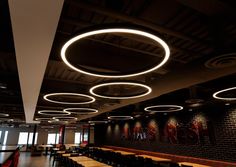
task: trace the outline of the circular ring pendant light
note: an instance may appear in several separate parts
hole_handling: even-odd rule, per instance
[[[143,84],[131,82],[108,82],[110,83],[105,83],[99,84],[95,86],[94,86],[89,90],[92,95],[102,98],[115,99],[129,99],[142,97],[147,95],[151,93],[152,89],[148,86]],[[143,88],[147,89],[145,90],[147,91],[142,94],[130,96],[108,96],[95,93],[95,90],[102,87],[108,86],[112,86],[113,85],[120,85],[137,86]]]
[[[67,108],[62,111],[68,112],[72,114],[82,114],[80,115],[87,114],[93,114],[98,112],[98,110],[93,108]]]
[[[62,121],[69,121],[71,120],[74,121],[78,119],[75,117],[68,117],[64,116],[66,117],[53,117],[53,120]]]
[[[230,88],[225,89],[215,92],[213,95],[213,96],[215,99],[226,100],[231,101],[236,100],[236,97],[220,97],[219,94],[233,90],[236,90],[236,87],[232,87]]]
[[[170,54],[170,50],[167,44],[161,39],[153,34],[143,31],[136,29],[125,28],[121,28],[117,27],[118,28],[109,28],[99,29],[91,31],[86,32],[76,36],[71,39],[64,44],[61,50],[61,57],[65,64],[74,70],[81,73],[93,76],[99,77],[114,78],[131,77],[140,75],[148,73],[158,69],[159,68],[165,64],[169,58]],[[150,69],[142,71],[136,73],[132,73],[123,75],[107,75],[109,74],[103,75],[98,73],[94,73],[83,70],[73,65],[68,61],[66,53],[68,48],[74,43],[80,41],[80,40],[94,35],[103,34],[107,34],[110,33],[121,33],[138,35],[144,37],[148,38],[152,40],[158,44],[156,45],[161,45],[163,48],[165,52],[165,54],[163,60],[158,64],[153,67],[150,68]]]
[[[130,120],[134,118],[131,116],[108,116],[108,119],[111,120]]]
[[[5,113],[0,113],[0,117],[8,117],[10,115]]]
[[[183,110],[183,107],[182,106],[174,105],[154,105],[156,106],[151,106],[144,108],[145,111],[152,112],[152,113],[159,112],[173,112]],[[162,108],[167,108],[166,110]]]
[[[57,115],[55,116],[62,115],[60,116],[70,115],[71,113],[66,111],[62,111],[50,110],[40,110],[42,111],[38,111],[38,114],[45,115],[50,115],[48,116],[52,115],[54,116]]]
[[[104,120],[103,121],[101,120],[99,121],[88,121],[89,124],[97,124],[108,123],[108,121]]]
[[[45,118],[47,117],[41,118],[39,117],[34,119],[37,121],[48,121],[53,119],[51,118]]]
[[[63,104],[71,104],[69,105],[76,104],[86,104],[93,103],[95,100],[95,98],[91,96],[85,94],[71,93],[52,93],[44,95],[44,97],[43,98],[47,101],[54,103]],[[56,96],[71,96],[80,97],[87,98],[90,100],[83,102],[74,102],[64,101],[54,100],[50,99],[50,97],[54,97]]]

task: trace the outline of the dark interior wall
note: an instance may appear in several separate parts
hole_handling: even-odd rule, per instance
[[[231,106],[225,106],[221,108],[213,108],[210,110],[201,109],[201,111],[188,111],[169,114],[168,115],[158,114],[140,119],[136,119],[129,121],[112,122],[108,124],[95,126],[95,144],[100,145],[110,145],[145,150],[166,153],[178,155],[182,155],[217,160],[236,162],[236,109]]]

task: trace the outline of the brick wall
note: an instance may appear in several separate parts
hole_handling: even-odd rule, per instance
[[[100,125],[95,127],[95,144],[118,146],[165,153],[188,156],[233,162],[236,162],[236,109],[232,106],[225,106],[222,108],[212,108],[210,111],[203,108],[198,111],[173,113],[168,115],[163,115],[157,114],[151,117],[125,122],[120,121],[111,123],[107,125]],[[153,136],[148,128],[150,121],[156,125],[155,136]],[[139,137],[143,135],[137,135],[137,132],[145,132],[145,137]],[[172,124],[178,128],[166,130],[166,127],[170,128]],[[197,130],[200,135],[196,137],[195,133],[191,133]],[[131,131],[130,134],[127,134],[127,128]],[[134,135],[139,136],[135,139]],[[123,130],[125,126],[126,130]],[[198,129],[195,128],[196,125]]]

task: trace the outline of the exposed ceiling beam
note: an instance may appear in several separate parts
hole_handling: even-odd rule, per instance
[[[104,15],[109,16],[113,18],[118,19],[129,22],[144,26],[157,31],[161,33],[163,33],[186,40],[193,42],[198,43],[202,45],[209,45],[205,43],[205,41],[191,37],[180,32],[175,31],[165,27],[158,25],[142,19],[137,18],[111,10],[110,10],[107,8],[100,7],[96,5],[91,5],[82,1],[71,0],[67,0],[66,3],[68,3],[72,5],[79,6],[77,7],[84,9],[92,11],[90,12],[95,12]]]
[[[79,27],[83,26],[84,27],[91,26],[94,24],[84,21],[79,20],[77,19],[69,18],[65,18],[61,20],[63,21],[62,22],[66,23],[67,24],[75,25],[76,26],[81,26]],[[195,56],[199,56],[203,54],[205,53],[195,52],[191,50],[186,49],[174,46],[174,44],[171,44],[170,48],[171,50],[185,54],[187,54]],[[137,41],[138,42],[145,43],[150,45],[154,45],[152,41],[150,40],[146,40],[135,38],[131,36],[126,36],[128,35],[122,37]],[[71,36],[72,34],[71,32],[59,31],[59,33],[66,35],[67,35]],[[177,61],[179,60],[175,59],[173,59]],[[92,38],[88,38],[86,39],[90,39]],[[99,41],[103,42],[100,40],[99,40]],[[168,41],[167,42],[168,44]]]
[[[8,0],[9,4],[11,20],[12,25],[15,48],[17,63],[18,70],[20,82],[26,122],[29,123],[34,123],[33,119],[38,97],[43,79],[44,74],[54,38],[61,12],[64,0],[51,1],[45,0],[20,0],[22,1]]]
[[[116,109],[132,104],[134,104],[154,98],[159,96],[165,94],[181,89],[189,87],[193,85],[199,84],[205,82],[222,77],[228,75],[236,73],[236,68],[234,67],[235,66],[222,69],[208,69],[202,65],[200,66],[196,64],[187,67],[181,70],[182,71],[177,71],[173,72],[170,74],[163,76],[161,80],[156,80],[152,81],[150,85],[149,85],[153,90],[151,94],[142,98],[131,99],[129,100],[124,100],[120,101],[120,104],[115,104],[112,106],[107,107],[102,105],[100,109],[99,107],[99,113],[94,114],[93,116],[87,115],[80,118],[79,119],[81,120],[96,116],[97,115],[115,110]]]

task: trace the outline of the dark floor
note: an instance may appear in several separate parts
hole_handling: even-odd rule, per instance
[[[52,165],[53,159],[50,160],[49,158],[49,154],[48,156],[43,155],[41,156],[33,156],[33,158],[29,152],[21,152],[20,155],[18,166],[19,167],[52,167]]]

